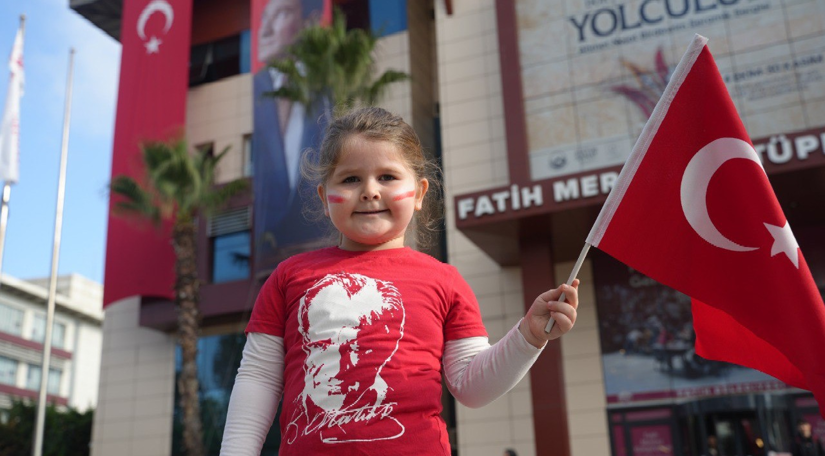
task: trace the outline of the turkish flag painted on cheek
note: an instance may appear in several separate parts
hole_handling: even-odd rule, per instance
[[[791,385],[813,391],[825,418],[825,305],[733,104],[703,37],[697,36],[674,73],[667,88],[642,133],[588,238],[588,242],[654,279],[692,297],[697,352],[705,358],[726,361],[757,369]]]

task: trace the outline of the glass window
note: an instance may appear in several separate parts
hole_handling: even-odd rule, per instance
[[[240,33],[240,73],[249,73],[251,66],[251,30],[247,29]]]
[[[243,177],[249,177],[253,176],[254,172],[253,160],[252,137],[251,133],[243,136]]]
[[[373,3],[368,0],[350,0],[345,2],[341,2],[336,5],[344,15],[346,19],[346,25],[348,30],[357,29],[370,30],[371,22],[371,11],[370,4]],[[373,33],[379,33],[381,30],[373,30]],[[378,24],[379,27],[387,24]],[[385,1],[380,3],[385,3],[388,1],[384,0]]]
[[[230,396],[241,358],[246,338],[243,333],[202,337],[199,339],[197,361],[200,397],[200,406],[203,429],[204,454],[217,455],[220,449]],[[180,407],[180,397],[177,387],[182,363],[179,345],[176,349],[176,371],[173,432],[173,456],[181,456],[185,454],[182,442],[182,411]],[[280,443],[280,435],[277,416],[260,454],[277,454]]]
[[[196,45],[192,47],[190,52],[189,85],[191,87],[221,79],[241,73],[242,62],[241,51],[244,44],[240,35],[236,35],[212,42]]]
[[[379,2],[372,1],[368,2],[370,23],[371,29],[378,37],[382,37],[403,31],[407,29],[407,2],[403,0],[386,0]]]
[[[231,37],[219,40],[213,43],[214,66],[216,79],[220,79],[235,75],[240,74],[241,60],[240,56],[241,46],[241,39],[239,34]]]
[[[17,371],[19,363],[15,360],[1,356],[0,357],[0,384],[13,385],[13,387],[16,383]]]
[[[45,339],[45,330],[46,316],[41,314],[35,314],[31,339],[36,342],[43,343]],[[65,336],[66,328],[65,324],[55,321],[53,325],[51,346],[55,348],[65,348]]]
[[[22,334],[22,324],[24,312],[21,310],[4,304],[0,304],[0,332],[21,336]]]
[[[26,385],[26,388],[30,390],[39,390],[41,378],[41,366],[29,364],[28,369]],[[61,380],[62,378],[62,371],[50,367],[48,381],[47,392],[48,394],[57,395],[59,394]]]
[[[213,272],[212,283],[219,283],[237,280],[248,279],[250,272],[250,231],[243,231],[213,237]]]

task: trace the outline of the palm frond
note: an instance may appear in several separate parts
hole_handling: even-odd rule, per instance
[[[214,169],[215,165],[231,150],[231,146],[226,146],[222,151],[213,157],[212,158],[212,169]]]
[[[408,79],[407,75],[399,71],[390,70],[374,81],[375,66],[374,51],[378,38],[369,31],[361,29],[347,30],[345,15],[336,7],[333,17],[333,23],[327,27],[317,25],[304,28],[288,51],[288,55],[270,63],[270,67],[286,75],[287,83],[279,89],[265,95],[286,98],[314,108],[321,104],[319,101],[331,98],[334,105],[333,112],[340,112],[342,108],[363,104],[371,105],[377,103],[390,84]]]
[[[309,105],[309,100],[304,91],[300,87],[296,87],[297,84],[293,83],[281,87],[273,91],[264,92],[263,95],[266,96],[278,98],[284,98],[294,102],[300,103],[305,105]]]
[[[115,203],[116,210],[123,214],[129,213],[138,214],[157,222],[161,220],[174,217],[178,222],[191,220],[199,212],[214,207],[215,193],[226,194],[236,188],[241,189],[246,187],[246,180],[240,179],[224,186],[227,190],[214,190],[215,168],[229,151],[229,147],[224,148],[219,154],[213,156],[208,150],[196,150],[191,154],[185,139],[176,139],[168,142],[156,141],[141,144],[146,180],[145,188],[132,178],[127,176],[117,176],[112,180],[111,191],[122,196],[123,200]],[[224,202],[239,189],[225,197],[216,198]]]
[[[387,70],[375,81],[369,86],[365,88],[365,93],[362,98],[370,105],[376,104],[386,91],[389,85],[398,82],[409,80],[410,76],[406,73],[394,70]]]
[[[224,205],[234,196],[247,189],[249,185],[247,180],[239,179],[213,189],[204,196],[204,211],[208,213],[221,208]]]
[[[157,207],[152,207],[148,212],[141,206],[129,201],[119,201],[114,204],[114,209],[116,214],[126,216],[140,214],[143,218],[147,219],[155,225],[159,225],[162,219],[161,212]]]
[[[150,172],[162,172],[164,167],[169,163],[169,158],[171,154],[170,149],[167,145],[162,142],[156,141],[152,141],[141,144],[143,160],[147,170]]]
[[[158,206],[151,192],[142,188],[134,179],[126,176],[117,176],[110,186],[110,191],[119,196],[123,199],[115,202],[115,209],[122,214],[130,214],[143,216],[156,223],[159,222],[159,211]]]

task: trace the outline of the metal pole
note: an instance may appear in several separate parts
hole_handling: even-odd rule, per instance
[[[586,242],[572,270],[566,283],[567,285],[571,285],[576,278],[582,266],[591,245]],[[549,334],[555,324],[555,320],[551,317],[545,327],[545,332]],[[562,293],[557,301],[563,302],[565,299],[564,293]]]
[[[52,329],[53,323],[56,293],[59,251],[61,236],[67,155],[72,88],[73,59],[75,51],[72,47],[70,51],[68,76],[63,129],[56,212],[54,236],[46,322],[41,373],[41,380],[39,394],[34,446],[32,452],[33,456],[42,456],[42,450],[46,404],[51,348]]]
[[[0,277],[2,277],[2,264],[7,223],[10,193],[11,185],[7,182],[5,182],[3,187],[2,202],[2,208],[0,208]]]

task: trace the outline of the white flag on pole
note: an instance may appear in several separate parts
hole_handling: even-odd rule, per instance
[[[20,100],[23,95],[24,81],[23,54],[23,29],[22,24],[16,36],[9,61],[9,68],[10,72],[8,90],[0,128],[0,179],[8,183],[17,183],[19,175],[19,134]]]

